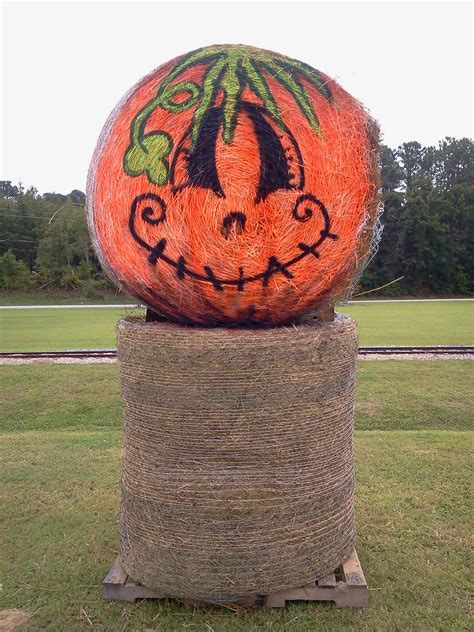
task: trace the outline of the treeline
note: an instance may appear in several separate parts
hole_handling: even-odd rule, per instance
[[[0,181],[0,215],[2,226],[2,235],[0,243],[0,290],[29,290],[33,289],[50,290],[80,290],[92,298],[98,289],[114,287],[105,276],[93,251],[85,219],[85,194],[77,189],[66,195],[51,193],[39,194],[35,188],[24,189],[22,185],[14,185],[9,181]]]
[[[472,140],[447,138],[436,147],[423,147],[417,142],[406,143],[394,150],[382,145],[381,152],[381,176],[384,230],[378,253],[364,273],[359,285],[359,292],[380,287],[401,276],[403,280],[379,291],[384,294],[468,294],[472,292],[474,203],[474,149]],[[48,193],[41,195],[33,188],[25,189],[8,181],[0,182],[0,215],[2,226],[0,246],[0,290],[50,289],[81,290],[88,296],[102,288],[113,287],[102,271],[91,246],[84,215],[85,195],[76,189],[67,195]]]
[[[381,176],[384,230],[378,253],[365,272],[361,280],[361,290],[367,290],[381,286],[404,274],[402,282],[386,288],[384,293],[423,294],[461,294],[472,293],[474,204],[474,144],[469,138],[460,139],[446,138],[436,147],[423,147],[417,142],[406,143],[394,150],[381,146]]]

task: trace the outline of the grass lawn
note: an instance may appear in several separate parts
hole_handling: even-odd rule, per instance
[[[332,604],[292,603],[282,610],[238,612],[213,607],[191,608],[170,600],[130,604],[106,602],[101,598],[100,585],[116,554],[122,439],[116,365],[0,366],[5,395],[0,433],[0,454],[3,484],[0,498],[5,544],[0,561],[1,577],[0,608],[18,608],[33,614],[22,630],[76,631],[92,629],[112,631],[130,630],[244,632],[263,630],[310,632],[317,630],[421,630],[469,630],[468,542],[471,432],[466,431],[472,418],[472,400],[468,398],[469,361],[418,362],[359,362],[356,427],[358,551],[371,589],[370,606],[366,611],[337,610]]]
[[[355,318],[359,324],[361,345],[420,345],[443,344],[474,344],[474,302],[462,301],[411,303],[377,303],[367,302],[343,306],[339,309]],[[2,351],[40,350],[86,348],[115,347],[115,324],[120,317],[131,312],[131,310],[109,308],[80,309],[0,310],[0,347]]]
[[[0,350],[5,351],[17,351],[26,350],[35,351],[59,349],[99,348],[106,348],[115,347],[115,327],[118,320],[125,315],[138,314],[140,310],[108,308],[82,308],[78,309],[37,309],[0,310]]]
[[[340,311],[348,314],[358,322],[360,330],[360,341],[362,345],[391,345],[474,344],[474,301],[418,302],[386,303],[365,301],[358,303],[341,306]]]
[[[112,289],[95,290],[83,292],[79,291],[46,290],[14,291],[0,291],[0,305],[57,305],[80,304],[135,304],[137,300],[124,292]]]

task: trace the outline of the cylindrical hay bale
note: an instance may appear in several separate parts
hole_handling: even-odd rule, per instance
[[[188,328],[165,322],[146,323],[136,319],[121,320],[118,326],[118,344],[125,431],[123,483],[120,524],[122,565],[132,579],[172,597],[221,600],[276,591],[305,584],[332,572],[348,556],[354,545],[353,413],[357,340],[356,324],[349,318],[339,314],[332,323],[315,321],[274,329],[221,329]]]

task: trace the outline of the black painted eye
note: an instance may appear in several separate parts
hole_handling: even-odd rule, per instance
[[[219,197],[225,197],[224,192],[220,183],[215,162],[216,144],[223,117],[222,107],[218,106],[209,109],[202,123],[194,149],[191,143],[191,128],[187,131],[179,143],[170,167],[170,181],[175,192],[189,186],[212,190]]]
[[[212,190],[218,197],[225,197],[217,173],[215,157],[217,140],[223,117],[223,112],[222,107],[213,107],[208,112],[202,123],[198,136],[195,149],[190,153],[188,163],[188,171],[190,180],[194,186]]]
[[[255,136],[255,150],[258,154],[259,162],[259,175],[254,202],[257,204],[265,200],[268,195],[280,189],[304,189],[304,172],[302,156],[295,138],[288,128],[281,129],[263,107],[246,101],[241,101],[238,108],[238,116],[246,115],[251,122]],[[216,145],[223,126],[223,105],[210,107],[203,120],[194,147],[191,141],[191,126],[185,133],[179,142],[171,161],[169,177],[174,193],[190,186],[211,190],[219,197],[226,197],[219,178],[216,165]]]
[[[268,195],[280,189],[301,189],[304,185],[304,175],[301,154],[295,139],[289,130],[280,130],[268,115],[265,109],[260,106],[243,101],[240,108],[246,112],[252,123],[257,140],[260,162],[260,172],[259,181],[255,198],[255,204],[265,200]]]

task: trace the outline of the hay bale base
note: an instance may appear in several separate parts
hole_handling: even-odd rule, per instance
[[[203,601],[190,603],[213,604],[241,607],[262,606],[267,608],[284,607],[287,601],[333,601],[338,608],[348,607],[357,608],[363,608],[368,606],[368,587],[355,548],[348,559],[333,573],[317,581],[298,588],[290,589],[266,595],[247,596],[230,602]],[[171,598],[167,595],[161,594],[133,581],[123,569],[118,557],[103,582],[103,598],[111,600],[133,602],[138,599],[160,599]],[[186,602],[190,600],[179,600]]]
[[[353,551],[355,534],[354,503],[353,418],[357,339],[355,322],[340,314],[332,322],[306,322],[286,328],[229,330],[181,327],[171,323],[145,322],[139,319],[121,320],[118,326],[118,355],[124,411],[124,456],[119,553],[124,572],[149,589],[180,599],[229,602],[244,596],[265,595],[309,584],[333,572]]]

